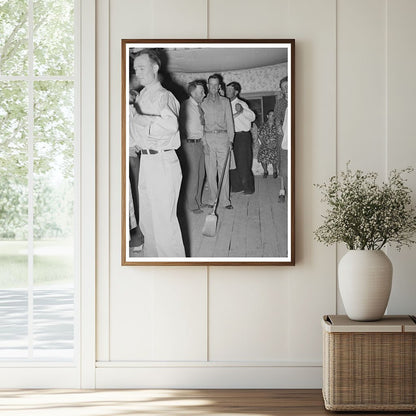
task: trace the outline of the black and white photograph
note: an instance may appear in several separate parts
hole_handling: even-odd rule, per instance
[[[172,265],[176,264],[235,265],[294,265],[294,133],[295,83],[294,40],[123,40],[122,45],[122,246],[122,265]]]

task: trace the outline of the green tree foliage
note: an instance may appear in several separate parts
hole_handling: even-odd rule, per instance
[[[0,82],[0,177],[9,176],[14,176],[16,181],[26,181],[27,173],[27,134],[28,122],[27,118],[28,112],[28,94],[27,83],[23,81],[9,81],[7,82]]]
[[[10,238],[23,239],[27,238],[28,208],[28,136],[29,114],[33,114],[33,156],[34,234],[35,238],[56,237],[70,235],[72,230],[74,164],[74,81],[35,81],[32,86],[29,80],[1,80],[1,76],[28,76],[28,0],[0,0],[0,238]],[[33,0],[33,61],[34,75],[47,75],[73,77],[74,71],[73,0]],[[28,90],[33,86],[33,111],[29,111]]]
[[[50,182],[47,177],[43,175],[35,178],[34,191],[35,198],[34,203],[34,239],[66,237],[72,230],[73,196],[73,186],[72,182],[59,181],[59,189]]]
[[[74,89],[73,82],[65,81],[40,81],[35,83],[34,118],[34,168],[35,172],[39,174],[48,172],[52,169],[60,171],[65,178],[73,178],[74,138]]]
[[[0,238],[18,238],[27,235],[27,176],[28,172],[27,143],[27,129],[28,91],[26,82],[20,81],[10,81],[8,82],[0,82],[0,194]]]
[[[34,67],[36,75],[74,75],[74,12],[73,1],[67,0],[34,0]]]
[[[28,45],[28,4],[27,0],[0,0],[0,75],[27,75],[28,65],[27,57]]]
[[[27,208],[27,187],[22,184],[16,184],[16,181],[12,178],[8,176],[0,176],[0,239],[16,239],[23,239],[27,234],[27,217],[28,213]]]

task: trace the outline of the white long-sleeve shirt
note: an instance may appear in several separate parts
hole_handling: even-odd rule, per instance
[[[201,116],[200,111],[198,108],[198,103],[191,97],[182,103],[180,111],[180,120],[182,131],[184,138],[188,139],[197,140],[202,138],[204,134],[204,127],[201,122]]]
[[[254,112],[249,108],[246,102],[236,97],[231,102],[232,109],[234,121],[235,132],[246,132],[250,131],[251,127],[251,123],[255,120],[256,117]],[[243,108],[243,112],[237,115],[236,114],[237,111],[235,107],[238,102]]]
[[[136,144],[142,149],[165,150],[172,149],[176,149],[180,147],[179,125],[178,121],[179,113],[179,104],[173,94],[161,86],[159,82],[153,84],[142,89],[138,97],[136,102],[139,108],[140,113],[135,112],[131,119],[132,126],[135,133]]]

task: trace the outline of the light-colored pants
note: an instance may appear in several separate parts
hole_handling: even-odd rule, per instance
[[[230,142],[227,133],[206,133],[204,144],[205,164],[210,195],[207,203],[214,204],[217,194],[220,180],[223,168],[227,155],[228,150],[230,146]],[[228,159],[223,181],[218,205],[224,207],[231,204],[230,200],[229,177],[229,167],[230,159]]]
[[[182,177],[180,165],[175,151],[169,151],[151,155],[149,154],[141,154],[139,181],[140,227],[144,235],[145,240],[144,249],[144,257],[185,257],[185,252],[180,228],[177,216],[177,206]]]

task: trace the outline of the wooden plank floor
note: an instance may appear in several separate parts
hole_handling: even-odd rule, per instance
[[[324,409],[321,390],[317,389],[307,390],[274,390],[165,390],[60,390],[0,390],[0,416],[99,416],[146,415],[180,415],[218,416],[222,415],[269,416],[347,415],[351,416],[367,414],[374,416],[384,416],[414,414],[413,412],[402,412],[398,413],[384,412],[359,413],[351,412],[331,412]]]
[[[287,257],[287,201],[279,202],[280,178],[255,176],[255,193],[251,195],[245,195],[241,193],[231,193],[231,203],[235,209],[229,210],[219,207],[216,212],[218,220],[216,237],[207,237],[202,235],[202,230],[206,217],[212,210],[206,207],[203,214],[195,214],[186,210],[181,210],[180,221],[187,255],[193,257]]]
[[[231,193],[231,203],[235,209],[229,210],[219,207],[216,212],[217,216],[217,233],[215,237],[207,237],[202,235],[202,230],[207,216],[213,211],[209,208],[204,208],[204,214],[195,214],[185,209],[180,209],[179,220],[187,257],[287,257],[288,230],[287,223],[288,208],[287,199],[279,202],[280,178],[255,176],[255,193],[251,195],[245,195],[241,193]],[[143,252],[136,256],[143,257]],[[133,256],[132,250],[129,256]]]
[[[207,216],[211,213],[213,209],[205,208],[203,214],[195,214],[185,208],[183,192],[178,205],[178,216],[187,257],[215,258],[228,257],[240,258],[253,257],[286,257],[288,248],[288,211],[287,194],[283,201],[279,199],[279,191],[283,185],[287,191],[287,161],[282,159],[281,170],[282,177],[274,178],[270,174],[266,179],[261,175],[255,175],[255,192],[251,195],[245,195],[241,193],[231,193],[231,203],[235,209],[229,210],[219,207],[216,212],[217,216],[217,233],[215,237],[207,237],[202,235],[202,230]],[[145,253],[134,254],[130,248],[130,257],[143,257]],[[205,201],[208,190],[206,185],[203,192],[203,201]]]

